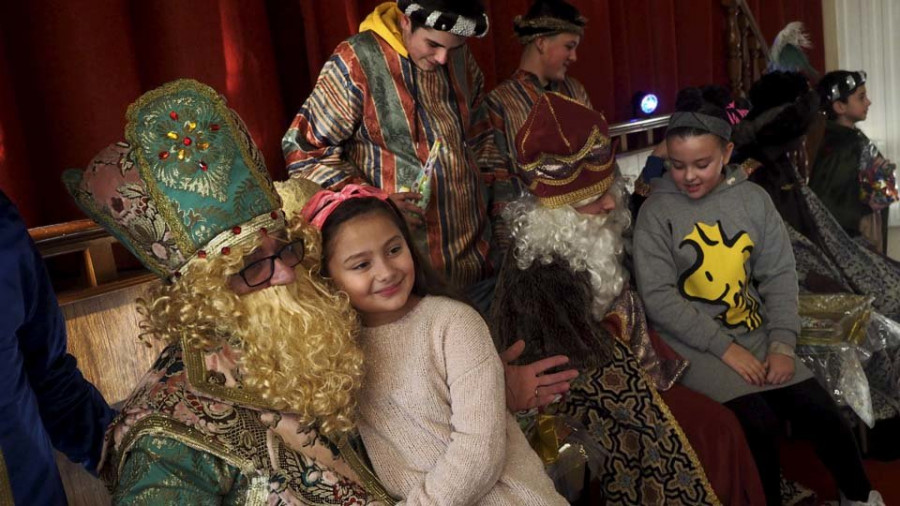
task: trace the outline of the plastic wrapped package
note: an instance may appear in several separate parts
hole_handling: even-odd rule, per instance
[[[874,297],[840,293],[842,294],[804,294],[799,296],[799,313],[801,317],[801,331],[799,343],[822,345],[841,343],[861,344],[866,341],[868,325],[872,311],[871,306]]]
[[[862,345],[870,356],[864,363],[865,372],[869,381],[876,421],[900,415],[900,324],[893,320],[877,312],[873,312],[868,329],[866,342]]]
[[[900,323],[871,309],[871,297],[848,294],[800,295],[800,311],[802,326],[797,349],[798,356],[813,372],[839,405],[848,406],[869,426],[880,420],[900,415]]]
[[[581,425],[568,417],[539,413],[534,410],[518,414],[518,422],[532,447],[544,463],[546,472],[550,477],[559,493],[569,501],[575,501],[584,493],[585,475],[588,469],[593,477],[600,473],[605,453]]]
[[[442,139],[437,137],[430,150],[428,158],[418,173],[411,187],[402,185],[399,189],[400,192],[412,192],[421,194],[421,199],[415,203],[422,209],[427,208],[431,198],[431,190],[433,175],[440,161],[441,154],[446,152],[447,150]]]
[[[862,347],[871,354],[883,350],[900,347],[900,324],[893,320],[873,310],[867,330],[866,337]]]
[[[899,200],[895,174],[896,166],[892,161],[886,160],[873,142],[869,141],[863,148],[861,153],[859,171],[860,195],[861,201],[867,204],[876,212]]]
[[[837,343],[833,344],[819,345],[798,344],[796,351],[798,358],[809,368],[838,404],[849,407],[865,423],[870,427],[874,426],[875,419],[869,383],[860,360],[857,347],[847,343]]]
[[[798,357],[809,368],[838,404],[852,409],[863,422],[871,427],[876,423],[869,383],[862,364],[868,357],[867,342],[871,339],[868,332],[872,318],[871,297],[848,294],[817,295],[800,295],[801,330],[796,350]]]

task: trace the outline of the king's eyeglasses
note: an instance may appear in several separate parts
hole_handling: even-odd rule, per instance
[[[238,272],[238,274],[248,287],[253,288],[260,286],[270,281],[274,274],[275,270],[275,260],[279,259],[284,263],[286,267],[293,268],[303,261],[305,250],[305,244],[303,239],[298,239],[283,246],[273,255],[253,261]]]

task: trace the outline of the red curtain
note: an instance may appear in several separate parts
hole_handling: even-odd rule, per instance
[[[25,2],[3,2],[0,6],[0,187],[18,204],[29,226],[57,223],[82,217],[59,181],[62,170],[84,166],[104,146],[123,137],[125,108],[143,92],[176,78],[191,77],[206,83],[223,93],[247,123],[275,178],[285,177],[279,140],[334,47],[351,33],[380,0],[272,0],[268,2],[239,0],[146,0],[141,2],[121,0],[36,0]],[[660,112],[668,112],[679,87],[715,82],[726,84],[725,12],[720,0],[571,0],[590,21],[572,74],[585,84],[596,107],[615,123],[631,117],[631,98],[637,91],[655,92],[661,99]],[[532,0],[484,0],[492,22],[490,35],[471,44],[485,75],[488,89],[513,72],[518,64],[520,48],[512,33],[512,19],[525,11]],[[747,0],[768,41],[790,20],[804,21],[816,46],[810,56],[814,67],[824,68],[821,0]]]

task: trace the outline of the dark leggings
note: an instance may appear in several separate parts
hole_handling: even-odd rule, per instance
[[[777,439],[784,420],[790,421],[793,432],[799,437],[810,440],[814,445],[816,453],[835,479],[839,488],[849,500],[866,501],[871,487],[864,470],[860,453],[852,433],[833,400],[814,378],[791,386],[743,396],[724,403],[738,418],[743,428],[758,469],[769,506],[780,505],[780,465]]]

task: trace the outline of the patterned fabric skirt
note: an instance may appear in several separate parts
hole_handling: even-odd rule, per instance
[[[900,264],[884,255],[877,252],[849,236],[841,227],[821,201],[806,185],[799,185],[799,195],[805,203],[820,238],[819,243],[814,245],[809,241],[801,241],[799,252],[795,242],[795,253],[799,273],[812,271],[829,276],[845,285],[852,293],[875,296],[873,305],[876,310],[895,320],[900,316]]]
[[[550,406],[557,415],[563,415],[584,428],[605,454],[600,457],[602,470],[598,477],[607,504],[680,505],[720,504],[693,449],[669,409],[649,382],[640,366],[624,346],[617,342],[614,348],[614,360],[601,368],[585,370],[574,383],[565,401]]]

